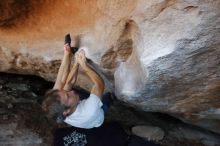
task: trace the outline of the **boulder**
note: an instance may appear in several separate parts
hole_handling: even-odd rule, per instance
[[[88,1],[82,0],[70,1],[48,0],[31,1],[1,0],[0,5],[0,72],[10,72],[22,74],[31,74],[40,76],[50,81],[54,81],[58,70],[63,53],[63,36],[69,32],[72,36],[82,34],[81,45],[89,48],[86,54],[93,62],[94,67],[96,67],[105,79],[107,87],[115,92],[119,100],[123,101],[136,108],[146,111],[167,113],[188,123],[200,126],[215,132],[220,133],[220,99],[219,101],[220,89],[220,1],[216,0],[205,0],[195,1],[187,0],[183,1],[179,0],[110,0],[92,0]],[[79,76],[78,84],[88,89],[91,87],[91,82],[83,74]]]

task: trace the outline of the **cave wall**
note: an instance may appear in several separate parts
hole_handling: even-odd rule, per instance
[[[81,45],[89,48],[86,53],[87,57],[93,60],[95,66],[105,78],[109,89],[115,91],[118,98],[132,106],[137,107],[145,111],[162,112],[167,113],[189,123],[201,126],[215,132],[220,133],[219,119],[220,115],[220,103],[219,99],[220,91],[220,4],[219,0],[187,0],[183,1],[179,0],[110,0],[92,0],[88,1],[84,0],[68,0],[62,1],[54,0],[40,1],[10,0],[4,0],[0,2],[0,71],[5,72],[10,72],[22,74],[32,74],[40,76],[48,80],[54,81],[63,53],[63,38],[66,33],[70,33],[72,36],[81,34],[82,38]],[[79,78],[78,83],[86,88],[91,87],[83,73]]]

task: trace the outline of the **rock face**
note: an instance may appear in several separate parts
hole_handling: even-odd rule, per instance
[[[51,87],[51,83],[47,83],[46,81],[41,78],[32,76],[10,75],[11,74],[0,73],[0,128],[1,126],[0,135],[0,145],[5,146],[13,145],[32,146],[30,145],[39,146],[46,146],[51,145],[52,141],[52,136],[51,132],[54,124],[49,123],[42,111],[39,101],[41,101],[45,91],[50,87]]]
[[[189,123],[197,125],[206,128],[215,132],[220,133],[220,98],[219,100],[220,91],[220,1],[216,0],[198,0],[194,1],[190,0],[183,1],[179,0],[113,0],[94,0],[86,1],[82,0],[70,1],[47,0],[46,2],[42,0],[35,2],[28,2],[11,0],[7,1],[0,1],[0,71],[5,72],[14,72],[22,74],[33,74],[41,76],[48,80],[54,80],[62,57],[63,36],[67,33],[76,34],[82,34],[82,38],[81,45],[89,47],[87,57],[93,60],[96,65],[106,78],[109,83],[110,90],[115,90],[117,97],[121,100],[133,106],[146,111],[160,112],[167,113]],[[82,74],[77,82],[85,87],[89,88],[88,83]]]
[[[157,127],[142,125],[138,126],[132,127],[132,133],[135,135],[142,137],[146,139],[159,141],[159,140],[163,139],[164,135],[164,131],[161,128]]]

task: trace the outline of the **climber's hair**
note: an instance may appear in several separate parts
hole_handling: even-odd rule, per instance
[[[45,94],[44,99],[42,103],[42,108],[44,112],[45,112],[47,117],[52,120],[57,122],[58,123],[62,123],[65,119],[65,115],[64,117],[63,113],[68,107],[64,106],[66,105],[61,104],[60,100],[59,91],[58,89],[52,89],[48,90]]]
[[[50,89],[45,93],[43,102],[42,103],[42,108],[44,112],[45,112],[47,117],[52,120],[57,122],[58,123],[62,123],[65,119],[66,117],[63,115],[64,111],[68,109],[70,107],[64,106],[66,105],[61,104],[60,99],[59,90],[57,89]],[[79,95],[80,100],[82,100],[88,98],[90,94],[88,91],[78,86],[75,86],[73,89],[75,93]]]

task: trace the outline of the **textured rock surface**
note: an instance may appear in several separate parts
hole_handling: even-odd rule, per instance
[[[150,140],[154,140],[158,141],[163,139],[164,135],[164,131],[158,127],[149,126],[145,125],[138,125],[140,126],[136,126],[132,127],[132,132],[133,134],[144,138]]]
[[[42,96],[47,88],[51,86],[51,85],[41,78],[39,78],[28,76],[24,77],[17,75],[13,75],[0,73],[0,133],[0,146],[32,146],[30,145],[38,146],[46,146],[51,145],[52,135],[52,125],[54,124],[49,123],[42,111],[39,101],[42,99]]]
[[[14,72],[24,74],[33,74],[41,76],[49,80],[54,80],[62,57],[63,36],[67,33],[76,34],[83,34],[81,45],[85,45],[89,47],[87,56],[97,63],[103,73],[113,86],[119,99],[145,111],[164,112],[174,116],[186,122],[204,127],[215,132],[220,133],[219,117],[220,117],[220,44],[220,1],[216,0],[187,0],[183,1],[179,0],[110,0],[95,0],[87,1],[83,0],[69,1],[50,0],[25,3],[21,0],[0,1],[0,71],[7,72]],[[89,86],[82,75],[78,82],[88,88]]]

